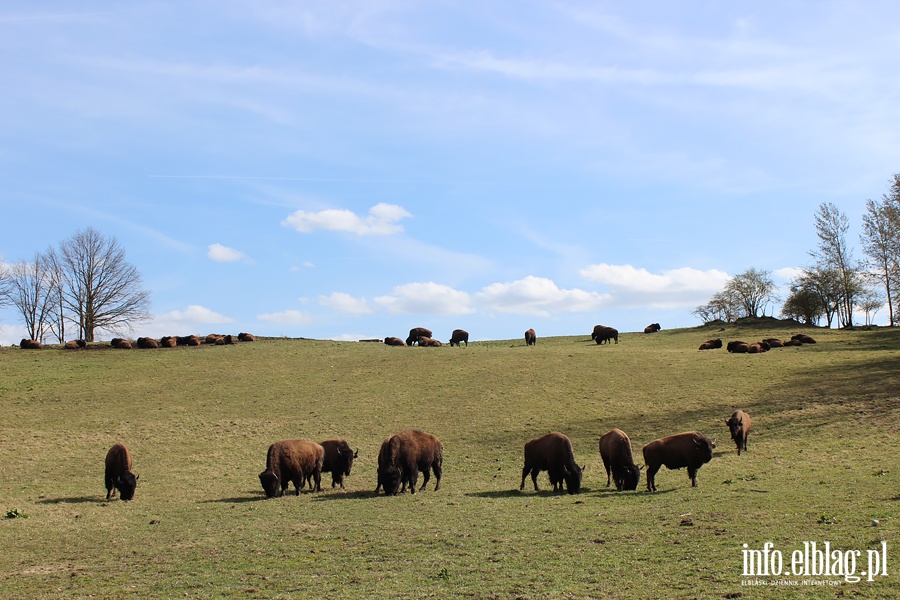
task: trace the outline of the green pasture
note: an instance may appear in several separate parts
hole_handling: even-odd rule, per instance
[[[746,598],[895,597],[900,586],[900,330],[809,331],[820,343],[752,356],[696,349],[706,338],[752,341],[799,332],[775,321],[754,327],[700,328],[621,335],[618,344],[595,346],[588,335],[544,339],[527,348],[522,339],[471,343],[468,348],[396,348],[377,343],[275,339],[225,346],[147,350],[0,350],[0,518],[0,598]],[[599,436],[615,426],[629,433],[640,466],[642,445],[662,436],[697,429],[719,442],[713,460],[699,470],[700,488],[691,488],[686,471],[660,470],[655,495],[645,492],[645,477],[633,493],[608,488],[597,444]],[[344,491],[332,490],[326,474],[323,492],[265,500],[258,478],[269,443],[290,437],[317,440],[344,437],[360,454]],[[442,490],[390,497],[375,495],[376,455],[383,438],[410,427],[438,435],[445,448]],[[744,577],[742,552],[771,542],[789,569],[791,553],[808,541],[862,553],[855,571],[866,570],[866,551],[887,548],[888,575],[848,584],[843,577]],[[586,465],[582,494],[553,494],[544,473],[542,492],[520,491],[523,443],[552,430],[571,437],[578,463]],[[130,447],[139,480],[134,502],[105,501],[104,454],[116,440]],[[723,420],[740,407],[754,417],[748,452],[738,457]]]

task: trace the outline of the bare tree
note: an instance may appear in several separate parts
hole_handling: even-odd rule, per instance
[[[132,323],[149,318],[149,291],[141,290],[141,278],[136,268],[125,261],[125,252],[115,238],[105,238],[93,228],[79,231],[68,240],[61,242],[56,257],[64,283],[62,287],[62,302],[79,329],[79,337],[91,343],[97,329],[118,332],[132,329]]]
[[[853,311],[857,297],[864,289],[859,270],[852,256],[852,252],[847,243],[846,235],[849,228],[849,219],[832,203],[826,202],[821,204],[815,216],[816,233],[819,238],[818,250],[810,252],[811,256],[817,260],[817,270],[833,272],[837,277],[837,313],[843,327],[853,326]]]
[[[0,307],[6,306],[10,303],[11,285],[11,271],[4,261],[2,257],[0,257]]]
[[[765,315],[765,308],[769,303],[777,300],[776,288],[769,271],[752,268],[731,278],[726,285],[726,293],[738,307],[741,316],[752,317],[758,317],[761,310]]]
[[[895,321],[894,312],[895,292],[896,286],[900,279],[900,173],[894,175],[889,193],[883,195],[880,203],[867,199],[866,206],[867,210],[863,217],[863,231],[860,237],[862,247],[867,259],[866,263],[869,277],[883,286],[889,311],[889,326],[893,326]]]
[[[11,302],[18,310],[23,318],[27,332],[30,338],[43,343],[54,307],[54,299],[57,293],[57,282],[49,271],[47,258],[38,252],[31,263],[22,261],[12,265],[10,282],[11,288],[10,298]]]

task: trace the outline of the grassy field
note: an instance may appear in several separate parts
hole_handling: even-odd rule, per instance
[[[786,338],[796,331],[772,322],[767,328],[690,329],[621,335],[619,344],[595,346],[588,336],[542,338],[530,349],[520,340],[472,343],[468,348],[391,348],[382,344],[270,339],[230,346],[144,350],[0,350],[0,517],[0,596],[12,598],[420,598],[620,598],[895,597],[900,586],[898,533],[900,506],[900,331],[811,331],[820,343],[748,356],[696,349],[708,337],[752,341],[771,336]],[[713,460],[699,470],[700,488],[691,488],[686,471],[660,470],[655,494],[647,494],[643,477],[636,492],[609,490],[597,445],[598,436],[616,426],[630,435],[638,465],[643,444],[664,435],[697,429],[719,442]],[[265,500],[258,479],[269,443],[286,438],[326,439],[345,437],[360,454],[344,491],[332,490],[327,475],[325,491]],[[441,491],[389,497],[374,495],[377,451],[383,438],[409,427],[437,434],[446,449]],[[887,548],[888,575],[848,584],[841,576],[745,577],[743,548],[762,550],[767,541],[784,554],[785,569],[806,541],[836,549],[862,551],[855,573],[866,569],[866,551]],[[554,429],[571,437],[578,463],[586,465],[582,494],[554,495],[542,473],[543,491],[520,490],[523,444]],[[140,482],[133,502],[105,501],[102,458],[116,440],[130,447]],[[723,420],[736,408],[746,409],[755,419],[747,453],[738,457]]]

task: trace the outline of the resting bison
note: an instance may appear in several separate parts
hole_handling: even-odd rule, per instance
[[[614,339],[616,344],[618,343],[618,332],[615,328],[600,326],[599,331],[596,327],[592,337],[598,345],[606,342],[608,343]]]
[[[405,346],[404,341],[399,338],[395,337],[387,337],[383,340],[385,344],[391,346]]]
[[[767,352],[770,348],[769,344],[765,341],[752,343],[748,345],[748,353],[760,353]]]
[[[564,481],[569,494],[577,493],[580,489],[582,478],[583,466],[579,467],[575,461],[571,442],[568,437],[561,433],[553,432],[531,440],[524,445],[524,462],[520,490],[524,490],[526,478],[530,472],[535,491],[539,491],[537,478],[540,471],[547,470],[554,492],[562,491]]]
[[[718,338],[713,340],[708,340],[699,346],[699,350],[704,350],[717,349],[722,348],[722,340]]]
[[[430,478],[430,472],[433,471],[436,479],[434,491],[439,490],[442,473],[443,449],[441,442],[433,435],[417,430],[406,430],[384,440],[378,455],[377,491],[382,488],[386,495],[394,495],[405,490],[408,486],[411,493],[416,493],[416,487],[419,471],[423,472],[423,481],[420,491],[424,490]]]
[[[803,344],[813,344],[817,343],[815,339],[810,336],[806,334],[796,334],[790,339],[799,341]]]
[[[158,348],[159,344],[156,340],[152,338],[142,337],[138,337],[136,341],[137,348],[146,349]]]
[[[173,336],[163,336],[159,341],[160,347],[167,348],[172,348],[176,347],[177,343],[177,339]]]
[[[736,443],[738,456],[740,456],[742,450],[747,451],[747,439],[751,426],[751,419],[749,414],[739,409],[734,411],[729,419],[725,419],[725,423],[729,428],[732,440]]]
[[[469,335],[465,330],[457,329],[452,332],[452,334],[449,343],[451,347],[455,345],[455,346],[460,347],[460,343],[464,342],[467,348]]]
[[[244,342],[251,342],[255,341],[255,338],[253,334],[248,333],[244,332],[240,332],[238,335],[238,340]]]
[[[618,491],[636,489],[640,478],[640,469],[634,464],[630,440],[624,432],[618,429],[613,429],[599,438],[599,450],[608,476],[607,487],[610,486],[611,475]]]
[[[787,341],[783,342],[783,346],[785,347],[789,347],[802,346],[803,344],[800,340],[792,339]]]
[[[120,499],[124,501],[130,501],[134,495],[137,481],[139,477],[132,474],[132,458],[128,449],[122,443],[116,443],[109,450],[105,459],[105,484],[107,491],[106,500],[116,496],[116,490],[118,490]]]
[[[195,335],[190,335],[188,336],[180,336],[176,337],[176,345],[181,346],[198,346],[202,343],[199,337]]]
[[[647,469],[647,490],[654,493],[657,489],[655,483],[655,475],[663,465],[670,469],[679,469],[687,467],[688,474],[691,479],[693,487],[698,487],[697,478],[697,471],[704,464],[710,461],[715,444],[698,431],[677,434],[656,440],[647,444],[643,448],[644,461]]]
[[[20,349],[41,349],[41,343],[35,340],[31,339],[22,339],[19,343]]]
[[[332,488],[339,484],[341,489],[345,489],[343,481],[344,477],[350,475],[354,459],[358,457],[358,450],[354,451],[345,440],[339,439],[324,440],[320,445],[324,448],[324,459],[321,472],[330,472],[332,476]],[[307,474],[307,483],[310,482],[311,474]]]
[[[438,340],[433,338],[427,337],[418,337],[418,345],[421,347],[441,347],[444,345]]]
[[[114,347],[118,349],[132,349],[132,345],[129,340],[121,339],[117,339]]]
[[[311,474],[314,479],[314,491],[321,491],[321,473],[324,461],[324,449],[320,444],[305,440],[284,440],[271,444],[267,453],[266,470],[258,475],[267,498],[282,496],[292,481],[298,496],[305,482],[307,475]]]
[[[525,332],[525,340],[526,346],[532,346],[536,344],[536,334],[534,329],[530,329]]]
[[[746,342],[740,341],[730,341],[726,346],[727,351],[731,353],[749,353],[749,346]]]
[[[770,348],[779,348],[784,346],[784,343],[780,339],[776,338],[766,338],[762,341],[768,344]]]
[[[659,323],[654,323],[644,328],[644,333],[653,333],[658,332],[662,329]]]
[[[78,339],[76,340],[71,340],[65,343],[64,348],[67,349],[82,349],[86,347],[86,342],[82,339]]]
[[[421,327],[417,327],[410,330],[408,338],[406,340],[406,345],[411,346],[416,343],[418,343],[418,339],[421,337],[431,338],[433,334],[431,330]]]

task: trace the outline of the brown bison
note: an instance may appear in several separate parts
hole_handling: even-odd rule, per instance
[[[751,419],[749,414],[739,409],[734,411],[730,418],[724,420],[729,428],[732,440],[736,443],[738,456],[740,456],[742,450],[747,452],[747,439],[751,426]]]
[[[433,338],[427,337],[418,337],[418,345],[421,347],[441,347],[444,345],[438,340]]]
[[[167,348],[172,348],[176,347],[177,343],[176,337],[172,336],[163,336],[159,341],[160,347]]]
[[[708,340],[699,346],[699,350],[706,350],[717,349],[722,348],[722,343],[721,339],[717,338],[718,339]]]
[[[116,443],[110,449],[105,458],[105,484],[107,491],[106,500],[116,496],[116,490],[118,490],[120,499],[124,501],[130,501],[134,495],[137,481],[139,477],[132,473],[132,457],[128,449],[122,443]]]
[[[19,345],[21,349],[41,349],[41,343],[35,340],[31,339],[22,339]]]
[[[749,344],[747,352],[751,354],[767,352],[770,348],[769,344],[763,341],[761,342],[756,342]]]
[[[136,341],[137,347],[143,349],[154,349],[159,347],[159,344],[156,339],[144,337],[138,337]]]
[[[806,334],[794,334],[791,339],[796,340],[804,344],[813,344],[817,343],[815,339],[810,336]]]
[[[768,344],[770,348],[779,348],[784,346],[784,342],[777,338],[766,338],[762,341]]]
[[[118,339],[114,345],[115,348],[120,349],[132,349],[132,345],[130,341],[125,339]]]
[[[269,448],[267,454],[266,470],[259,474],[259,478],[267,498],[282,496],[292,481],[298,496],[307,476],[312,475],[314,482],[313,491],[321,491],[321,473],[324,461],[324,449],[320,444],[305,440],[284,440],[273,443]]]
[[[387,337],[383,340],[385,344],[391,346],[404,346],[406,345],[402,339],[395,337]]]
[[[449,343],[451,347],[455,345],[455,346],[460,347],[460,343],[464,342],[467,348],[468,343],[469,335],[467,331],[459,329],[455,329],[452,333]]]
[[[653,333],[658,332],[662,329],[659,323],[653,323],[644,328],[644,333]]]
[[[339,439],[324,440],[320,445],[324,448],[324,458],[321,473],[330,472],[332,476],[332,488],[340,484],[340,488],[344,489],[344,477],[350,475],[354,459],[358,458],[358,450],[354,451],[345,440]],[[307,474],[307,483],[311,484],[311,474]]]
[[[384,440],[378,455],[377,491],[382,488],[386,495],[394,495],[405,490],[408,486],[411,493],[416,493],[416,487],[419,471],[422,471],[424,479],[419,491],[424,490],[430,478],[430,471],[433,471],[436,481],[434,491],[439,490],[442,473],[443,449],[441,442],[433,435],[417,430],[406,430]]]
[[[574,494],[580,490],[584,466],[578,466],[575,460],[571,442],[568,437],[561,433],[552,432],[526,442],[524,449],[524,462],[520,490],[524,490],[526,478],[530,472],[535,491],[539,491],[537,478],[540,471],[548,471],[549,478],[555,492],[562,491],[564,481],[569,494]]]
[[[608,488],[612,477],[618,491],[627,490],[633,490],[637,488],[640,476],[640,469],[634,464],[630,439],[624,432],[618,429],[613,429],[599,438],[599,449],[608,478],[607,483]]]
[[[433,334],[431,330],[421,327],[417,327],[410,330],[408,338],[406,340],[406,345],[411,346],[417,343],[420,337],[431,338]]]
[[[595,327],[592,337],[597,344],[608,343],[613,339],[617,345],[618,341],[618,332],[615,328],[602,326],[598,331]]]
[[[255,338],[253,334],[244,332],[240,332],[238,335],[238,340],[242,342],[251,342],[255,341]]]
[[[536,343],[536,334],[534,329],[530,329],[525,332],[525,340],[526,346],[534,346]]]
[[[803,344],[800,340],[792,339],[783,342],[783,346],[786,347],[798,347],[803,345]]]
[[[655,475],[663,465],[670,469],[679,469],[687,467],[688,473],[693,487],[698,487],[697,478],[697,472],[700,467],[711,460],[715,443],[698,431],[693,431],[673,435],[653,441],[643,447],[643,456],[647,471],[647,490],[654,493],[657,489],[655,483]]]
[[[727,351],[731,353],[749,353],[749,346],[746,342],[740,341],[730,341],[726,346]]]
[[[86,344],[85,340],[81,339],[71,340],[65,343],[64,348],[67,349],[81,349],[86,348]]]

